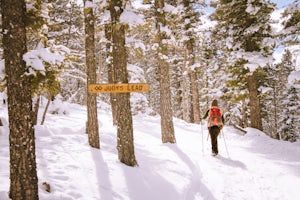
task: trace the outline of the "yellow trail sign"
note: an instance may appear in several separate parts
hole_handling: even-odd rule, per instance
[[[149,84],[145,83],[131,83],[127,84],[90,84],[88,87],[88,91],[94,93],[120,93],[139,92],[149,92]]]

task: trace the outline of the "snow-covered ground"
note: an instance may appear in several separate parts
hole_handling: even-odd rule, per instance
[[[65,108],[70,112],[65,115],[61,114],[55,115],[47,114],[45,124],[36,126],[37,166],[39,182],[39,196],[41,200],[172,200],[245,200],[295,200],[300,198],[300,142],[292,143],[270,139],[262,133],[254,129],[247,129],[248,133],[244,136],[231,127],[225,126],[223,133],[219,139],[219,157],[210,156],[210,143],[207,139],[207,131],[204,124],[202,129],[200,125],[190,124],[174,118],[175,131],[177,144],[162,144],[160,132],[160,118],[144,115],[133,116],[134,125],[135,153],[139,167],[128,167],[118,161],[116,145],[116,129],[112,124],[111,113],[99,109],[99,115],[101,150],[91,148],[88,144],[87,135],[85,134],[86,108],[81,106],[68,104]],[[0,200],[8,200],[9,180],[9,154],[7,116],[7,109],[0,105],[0,116],[6,125],[0,128]],[[48,182],[51,186],[51,193],[43,191],[42,182]]]

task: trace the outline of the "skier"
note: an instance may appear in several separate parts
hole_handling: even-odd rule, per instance
[[[207,124],[211,140],[212,150],[212,155],[214,156],[218,155],[218,143],[217,139],[221,129],[223,128],[224,120],[224,118],[221,110],[218,106],[218,102],[215,98],[212,102],[211,106],[207,111],[203,118],[204,119],[208,117],[208,124]]]

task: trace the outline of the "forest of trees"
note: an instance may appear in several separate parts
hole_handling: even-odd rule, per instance
[[[49,103],[55,98],[87,106],[87,130],[90,145],[96,148],[100,148],[99,130],[97,122],[97,102],[101,101],[110,104],[114,121],[118,128],[118,149],[120,161],[130,166],[136,166],[133,143],[132,114],[143,113],[161,116],[162,143],[176,143],[173,124],[173,117],[179,118],[191,123],[200,123],[201,118],[214,98],[219,99],[226,118],[226,124],[244,127],[252,127],[263,131],[272,138],[293,142],[299,139],[300,117],[299,90],[300,80],[296,78],[299,67],[296,62],[300,47],[300,9],[298,0],[286,6],[280,21],[275,21],[270,17],[277,5],[265,0],[242,1],[238,0],[214,0],[208,5],[202,0],[114,0],[100,1],[86,0],[82,2],[74,0],[0,0],[1,11],[0,60],[1,79],[0,91],[7,94],[9,115],[11,166],[11,182],[10,197],[14,199],[38,199],[35,156],[34,131],[41,96],[47,98]],[[150,93],[90,94],[87,90],[87,86],[92,83],[150,83]],[[281,62],[274,63],[273,53],[280,48],[284,50]],[[283,30],[275,31],[274,25],[281,26]],[[208,6],[213,8],[211,13],[207,14]]]

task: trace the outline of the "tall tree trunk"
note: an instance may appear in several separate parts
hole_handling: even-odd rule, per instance
[[[85,0],[84,2],[85,6],[84,10],[85,26],[85,44],[86,56],[87,78],[87,85],[96,83],[97,76],[96,73],[95,51],[94,26],[94,22],[93,7],[90,6],[94,4],[92,0]],[[90,147],[91,146],[95,148],[100,148],[99,131],[98,124],[97,107],[97,103],[96,98],[97,94],[92,94],[94,93],[87,92],[87,129]]]
[[[200,113],[199,98],[198,83],[197,74],[195,70],[190,68],[195,64],[194,45],[194,39],[190,39],[187,43],[187,47],[189,64],[188,68],[189,68],[190,81],[191,87],[190,85],[191,90],[191,94],[192,112],[192,122],[198,124],[200,123]]]
[[[258,95],[258,82],[256,72],[252,72],[254,73],[248,77],[248,85],[250,104],[250,113],[251,127],[254,128],[261,130],[262,130],[261,112],[260,107],[260,103]]]
[[[116,97],[117,109],[116,117],[117,121],[117,128],[118,142],[117,146],[119,161],[129,166],[134,166],[138,164],[135,158],[134,147],[133,129],[131,108],[130,101],[130,93],[119,93],[114,97]],[[116,83],[128,83],[127,58],[127,54],[125,44],[125,25],[120,23],[119,20],[120,16],[123,11],[122,5],[123,1],[117,0],[110,0],[110,11],[112,23],[112,27],[113,63],[113,70],[115,74]]]
[[[278,92],[277,85],[278,84],[274,83],[273,92],[273,98],[274,114],[274,128],[275,130],[273,131],[273,135],[275,134],[276,139],[280,140],[282,139],[280,133],[280,131],[278,129],[278,98],[279,94]]]
[[[189,0],[184,0],[181,2],[183,5],[185,10],[189,10],[190,12],[185,13],[183,17],[186,21],[186,23],[184,27],[185,31],[185,37],[189,38],[185,41],[185,45],[187,50],[186,60],[187,58],[187,66],[190,82],[190,87],[189,104],[191,104],[190,115],[191,122],[198,124],[200,123],[200,113],[199,98],[198,83],[196,71],[193,66],[195,63],[195,54],[194,50],[195,42],[194,34],[192,30],[193,12],[195,12],[191,10],[192,6],[191,7],[192,2]]]
[[[108,41],[106,45],[107,54],[107,58],[110,60],[108,64],[107,63],[108,73],[108,82],[111,83],[117,83],[116,80],[116,76],[111,58],[113,56],[111,51],[112,35],[112,24],[106,24],[105,27],[105,36]],[[117,113],[117,106],[116,97],[116,93],[110,93],[110,100],[112,111],[113,124],[116,125],[117,125],[117,117],[116,119]]]
[[[156,20],[157,36],[157,41],[159,45],[158,56],[158,67],[160,87],[160,110],[161,120],[162,142],[165,143],[174,143],[176,142],[174,130],[173,119],[172,106],[171,99],[170,82],[170,78],[169,63],[165,60],[164,56],[167,56],[168,54],[167,44],[163,43],[163,40],[167,39],[167,36],[165,32],[161,31],[161,27],[166,26],[166,22],[165,15],[163,10],[164,6],[164,0],[155,0],[156,16],[157,22]]]
[[[210,106],[210,102],[208,101],[210,101],[209,96],[211,95],[208,95],[208,90],[210,85],[209,84],[210,81],[208,80],[210,80],[207,73],[206,72],[205,81],[205,94],[206,108],[207,110]]]
[[[182,110],[183,108],[183,120],[187,122],[191,122],[190,115],[190,101],[189,103],[190,97],[190,87],[189,76],[188,74],[189,72],[187,64],[187,54],[188,50],[185,48],[184,52],[183,73],[182,87],[183,93]]]
[[[7,77],[8,108],[9,122],[9,127],[10,131],[9,135],[10,151],[10,190],[9,195],[12,200],[38,200],[38,180],[36,166],[35,144],[32,103],[31,92],[31,83],[29,78],[25,74],[26,66],[22,56],[27,52],[26,43],[26,34],[25,19],[26,7],[25,0],[2,0],[1,8],[3,28],[3,41],[5,65],[5,70]]]
[[[183,95],[182,90],[182,82],[181,80],[182,76],[180,74],[180,70],[176,69],[175,76],[175,81],[174,85],[175,93],[175,99],[174,97],[176,104],[175,102],[174,109],[174,116],[178,118],[183,119],[182,104]]]
[[[171,83],[174,89],[174,95],[173,100],[174,98],[173,107],[173,111],[174,109],[173,116],[180,119],[183,119],[183,84],[182,75],[183,67],[179,65],[172,70],[174,71],[173,78],[173,84]],[[171,48],[173,52],[171,53],[175,55],[179,54],[183,54],[184,50],[185,49],[180,46],[174,45]]]
[[[199,124],[200,124],[200,111],[199,100],[199,96],[197,74],[195,71],[191,71],[190,75],[191,83],[192,102],[193,120],[194,123]]]

